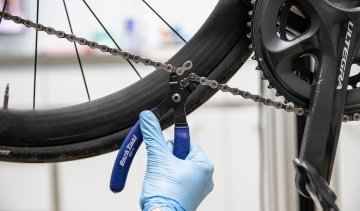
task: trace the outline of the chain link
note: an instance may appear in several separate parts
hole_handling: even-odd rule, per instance
[[[179,75],[183,75],[188,70],[192,68],[192,62],[190,61],[185,62],[181,67],[175,67],[170,64],[168,64],[157,62],[147,58],[143,58],[140,56],[131,54],[131,53],[114,48],[105,45],[101,45],[96,42],[90,41],[84,38],[78,37],[73,34],[68,34],[63,31],[57,30],[51,27],[47,27],[41,24],[37,24],[30,20],[24,19],[18,16],[15,16],[9,13],[4,12],[0,12],[0,15],[6,20],[10,20],[17,24],[22,24],[29,28],[33,28],[38,31],[43,31],[50,35],[54,35],[60,38],[64,38],[71,42],[75,42],[81,45],[89,46],[90,48],[99,50],[105,53],[109,53],[115,56],[119,56],[127,60],[131,60],[137,63],[141,63],[147,66],[153,66],[154,68]],[[286,104],[278,101],[274,101],[269,98],[265,98],[259,95],[255,95],[249,92],[237,88],[233,88],[225,84],[221,84],[214,80],[210,80],[204,77],[201,77],[192,72],[189,76],[181,81],[184,87],[186,86],[191,82],[199,83],[200,85],[209,87],[224,92],[228,92],[236,96],[240,96],[246,99],[250,99],[257,103],[261,103],[267,106],[273,107],[277,109],[281,109],[287,112],[294,113],[299,116],[303,116],[305,112],[303,108],[297,108],[290,104]],[[356,121],[360,121],[360,114],[356,113],[356,114],[343,116],[343,122]]]
[[[240,96],[244,98],[245,99],[249,99],[257,103],[261,103],[267,106],[269,106],[273,107],[277,109],[281,109],[291,113],[295,113],[297,115],[301,116],[305,113],[303,109],[301,108],[297,108],[289,104],[285,104],[281,102],[277,101],[273,101],[272,99],[268,98],[263,98],[263,97],[259,95],[255,95],[251,93],[237,88],[233,88],[229,86],[226,84],[221,84],[214,80],[210,80],[204,77],[200,77],[194,73],[190,73],[188,77],[183,80],[187,81],[196,82],[200,84],[200,85],[207,86],[213,89],[219,90],[223,92],[228,92],[234,95],[235,96]]]

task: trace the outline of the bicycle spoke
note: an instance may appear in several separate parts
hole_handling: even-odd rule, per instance
[[[38,31],[36,31],[35,38],[35,48],[34,65],[34,74],[33,95],[33,109],[35,109],[36,95],[36,82],[37,70],[37,66],[38,48]],[[36,22],[38,25],[39,19],[39,0],[37,0],[36,18]]]
[[[9,0],[5,0],[2,11],[4,13],[6,8],[7,2]],[[0,25],[2,20],[3,15],[1,15],[0,18]]]
[[[158,13],[144,0],[142,0],[144,4],[146,4],[148,8],[150,8],[164,23],[179,37],[186,45],[187,41],[171,26],[159,13]]]
[[[85,0],[83,0],[84,3],[89,10],[98,22],[109,37],[116,46],[118,49],[118,50],[122,51],[122,50],[115,40],[113,38],[106,28],[102,23],[98,17],[96,15],[89,5],[87,3]],[[141,80],[142,78],[141,76],[135,67],[128,58],[127,61],[132,68],[138,76]]]
[[[88,99],[90,102],[91,100],[87,84],[81,60],[77,46],[76,42],[74,42],[74,46],[77,57],[77,58],[82,75],[84,83],[85,88],[87,93]],[[70,29],[72,35],[73,34],[74,34],[72,27],[71,20],[70,22],[70,17],[68,11],[65,0],[63,0],[64,7],[66,14]]]

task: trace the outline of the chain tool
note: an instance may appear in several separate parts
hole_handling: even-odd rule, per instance
[[[192,93],[185,88],[190,84],[183,83],[180,79],[180,76],[175,73],[171,73],[169,77],[169,90],[164,100],[151,110],[159,120],[164,116],[171,111],[173,111],[174,121],[175,125],[173,154],[178,158],[184,160],[189,153],[190,147],[190,138],[189,127],[186,118],[186,113],[185,108],[188,96]],[[115,193],[120,192],[124,189],[128,173],[131,165],[136,153],[143,142],[143,138],[140,126],[140,121],[137,121],[126,137],[120,148],[113,167],[110,183],[110,189]]]
[[[32,28],[38,31],[43,31],[50,35],[54,35],[60,38],[68,39],[68,41],[77,43],[81,45],[85,45],[93,49],[97,49],[105,53],[109,53],[115,56],[119,56],[127,60],[131,60],[137,63],[141,63],[147,66],[152,66],[159,70],[163,70],[170,73],[175,73],[180,76],[186,71],[192,68],[192,63],[189,61],[185,62],[182,67],[175,67],[170,64],[167,64],[153,61],[153,60],[136,55],[131,54],[131,53],[107,46],[108,45],[102,45],[77,36],[73,34],[69,34],[59,30],[39,24],[37,24],[30,20],[4,12],[0,12],[0,15],[6,20],[10,20],[17,24],[22,24],[28,28]],[[259,95],[255,95],[249,92],[236,88],[232,88],[226,84],[221,84],[214,80],[210,80],[204,77],[201,77],[192,72],[188,77],[182,80],[183,83],[195,82],[208,87],[225,92],[229,92],[235,96],[239,95],[245,99],[250,99],[257,103],[261,103],[267,106],[275,107],[277,109],[281,109],[288,112],[294,113],[299,116],[305,115],[305,112],[303,108],[298,108],[290,104],[286,104],[278,101],[274,101],[269,98],[265,98]],[[360,121],[360,113],[356,113],[352,115],[343,115],[343,122],[356,121]]]

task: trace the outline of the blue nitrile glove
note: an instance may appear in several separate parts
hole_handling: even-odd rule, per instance
[[[212,190],[214,185],[212,178],[214,168],[212,163],[204,153],[198,144],[191,140],[190,151],[185,160],[177,159],[172,153],[173,145],[173,141],[166,142],[158,121],[154,114],[149,111],[145,111],[140,114],[140,125],[147,151],[148,158],[147,165],[147,171],[144,180],[140,203],[142,210],[149,211],[158,208],[163,211],[171,210],[184,211],[195,211],[201,202]]]

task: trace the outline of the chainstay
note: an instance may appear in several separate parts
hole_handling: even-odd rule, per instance
[[[134,55],[128,52],[124,51],[104,45],[99,44],[96,42],[87,40],[87,39],[79,37],[73,34],[69,34],[59,30],[49,27],[43,25],[21,17],[13,15],[9,13],[0,11],[0,15],[6,20],[10,20],[17,24],[22,24],[28,28],[32,28],[38,31],[43,31],[49,35],[54,35],[60,38],[66,39],[70,42],[74,42],[81,45],[85,45],[93,49],[97,49],[105,53],[109,53],[114,56],[119,56],[126,60],[131,60],[137,63],[141,63],[147,66],[153,66],[154,68],[179,75],[183,75],[184,72],[192,68],[192,62],[190,61],[185,62],[181,67],[175,67],[170,64],[163,63],[154,61],[150,59],[142,57],[138,55]],[[265,98],[259,95],[255,95],[247,91],[244,91],[240,89],[231,87],[226,84],[221,84],[214,80],[210,80],[205,77],[201,77],[192,72],[188,77],[182,80],[183,85],[187,86],[189,82],[195,82],[203,86],[205,86],[224,92],[228,92],[236,96],[240,96],[246,99],[250,99],[257,103],[262,103],[263,105],[272,107],[283,110],[287,112],[294,113],[299,116],[305,115],[305,112],[303,108],[298,108],[290,104],[286,104],[279,101],[274,101],[269,98]],[[356,114],[343,116],[343,122],[356,121],[360,121],[360,114],[356,113]]]

